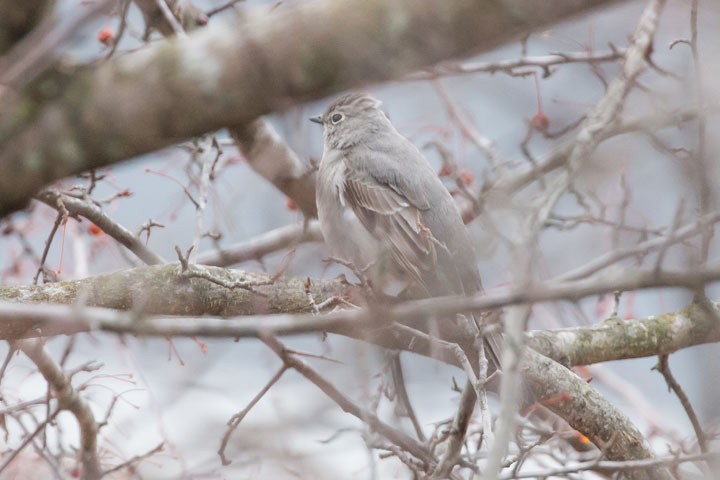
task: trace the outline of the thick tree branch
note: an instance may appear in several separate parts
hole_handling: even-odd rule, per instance
[[[526,357],[526,380],[537,398],[550,399],[545,405],[564,419],[578,431],[586,433],[591,432],[590,440],[604,451],[608,460],[653,458],[643,436],[628,418],[624,415],[585,381],[574,375],[568,375],[567,370],[557,363],[528,348],[525,353]],[[655,480],[672,478],[664,466],[652,465],[643,470],[630,471],[625,478]]]
[[[0,144],[4,145],[0,160],[0,192],[0,217],[23,206],[42,185],[71,174],[127,159],[224,126],[248,124],[259,116],[311,98],[317,98],[369,81],[382,81],[446,59],[490,48],[518,34],[611,0],[552,0],[539,9],[523,0],[430,2],[371,0],[353,5],[351,16],[346,3],[324,0],[273,11],[240,28],[234,26],[203,29],[186,39],[181,38],[125,56],[94,69],[84,69],[71,73],[51,71],[22,93],[18,102],[5,101],[0,107]]]
[[[718,319],[718,306],[714,305],[715,312],[710,311],[699,304],[691,304],[681,310],[643,319],[623,320],[616,317],[612,317],[596,325],[543,331],[529,331],[529,345],[534,349],[567,366],[586,365],[615,360],[646,357],[673,353],[682,349],[701,344],[720,342],[720,323]]]
[[[236,142],[241,152],[253,170],[270,182],[279,190],[294,201],[300,210],[304,213],[306,218],[317,217],[317,209],[315,201],[315,172],[302,162],[295,153],[280,137],[273,127],[263,119],[259,119],[247,125],[230,128],[230,134]]]
[[[435,351],[429,343],[409,334],[405,329],[388,332],[389,319],[411,323],[420,330],[424,322],[416,321],[429,315],[469,309],[488,310],[518,303],[561,300],[565,294],[574,299],[627,288],[628,275],[623,275],[585,287],[571,296],[571,287],[548,285],[539,291],[489,293],[479,298],[447,298],[416,301],[369,313],[362,309],[338,311],[319,316],[313,313],[305,291],[305,279],[279,279],[272,285],[257,288],[261,294],[242,289],[230,290],[200,279],[187,279],[182,276],[178,264],[138,268],[85,279],[59,282],[41,286],[0,286],[0,338],[9,339],[97,330],[161,336],[194,335],[217,337],[256,337],[263,332],[286,335],[326,331],[361,339],[391,348],[430,355]],[[584,365],[614,360],[668,354],[687,347],[720,341],[720,324],[717,320],[717,304],[714,311],[701,304],[693,304],[676,312],[628,321],[611,318],[594,326],[530,332],[528,342],[533,349],[567,366]],[[363,290],[339,280],[311,282],[310,291],[317,304],[335,296],[344,296],[361,303]],[[266,281],[267,275],[205,267],[212,275],[231,281]],[[236,318],[139,318],[163,315],[242,317]],[[719,278],[720,271],[708,271],[705,278]],[[441,357],[449,363],[457,363],[453,356]],[[645,282],[647,288],[658,286],[660,282]],[[66,307],[83,302],[87,307]],[[635,288],[643,288],[643,283],[634,281]],[[679,281],[684,275],[676,274],[674,278]],[[664,274],[669,281],[674,275]]]
[[[298,288],[298,279],[263,287],[268,291],[260,292],[221,289],[214,283],[184,277],[175,264],[159,267],[149,267],[104,276],[94,286],[82,285],[82,281],[56,283],[42,287],[4,288],[0,292],[26,302],[63,298],[67,303],[77,297],[90,304],[95,300],[112,299],[125,309],[138,310],[136,314],[76,307],[38,306],[5,303],[0,305],[0,319],[10,318],[23,324],[26,334],[36,335],[93,329],[141,334],[170,335],[176,334],[226,336],[249,335],[264,338],[270,333],[289,333],[282,328],[296,328],[295,333],[314,331],[333,331],[401,350],[403,345],[387,345],[388,339],[395,340],[389,320],[423,316],[430,301],[415,302],[381,311],[352,310],[324,315],[253,317],[242,319],[198,319],[180,318],[147,320],[138,311],[157,313],[157,309],[178,308],[175,312],[190,315],[204,313],[172,306],[171,295],[161,287],[146,293],[144,287],[167,285],[182,296],[181,305],[215,309],[214,314],[229,314],[226,305],[251,307],[260,298],[264,299],[259,308],[287,308],[287,304],[274,304],[273,300],[293,298],[290,292],[295,291],[299,309],[311,309],[305,293],[305,286]],[[525,365],[526,375],[537,398],[561,398],[547,406],[567,420],[575,428],[587,434],[598,446],[606,446],[607,458],[613,460],[647,458],[651,456],[641,436],[628,420],[583,381],[549,359],[530,351]],[[230,281],[255,281],[262,282],[262,277],[207,267],[216,276],[223,276]],[[349,287],[341,282],[331,282],[328,289],[314,286],[313,294],[326,295],[339,286],[347,291]],[[649,472],[645,471],[634,472],[634,478],[661,478],[662,470]],[[716,312],[703,311],[702,319],[716,324]],[[239,295],[240,305],[223,295],[227,292]],[[128,278],[134,276],[145,281],[134,282]],[[192,298],[210,299],[207,304]],[[710,335],[697,335],[703,342]],[[667,326],[669,330],[679,331],[675,326]],[[124,279],[109,279],[113,275]],[[650,341],[658,337],[649,334]],[[544,344],[538,343],[541,352]],[[408,346],[416,342],[410,339]],[[622,433],[613,437],[615,431]]]
[[[52,5],[54,2],[47,0],[31,0],[20,2],[13,0],[0,0],[0,55],[5,53],[13,46],[30,32],[40,21],[43,16],[47,13],[48,5]]]
[[[573,374],[569,376],[567,369],[550,359],[528,348],[525,353],[526,381],[536,397],[542,399],[553,399],[545,403],[547,407],[564,419],[577,430],[590,435],[590,441],[605,451],[608,460],[629,459],[649,459],[653,456],[643,436],[631,422],[603,396],[596,391],[586,382]],[[641,470],[629,472],[625,478],[655,480],[672,478],[664,466],[653,465]]]
[[[608,402],[581,379],[551,360],[529,350],[525,366],[526,376],[537,398],[551,398],[556,400],[547,403],[548,408],[569,421],[572,426],[589,436],[598,446],[609,445],[606,450],[607,458],[614,460],[646,458],[651,457],[642,437],[626,418],[613,408]],[[243,329],[244,319],[196,319],[180,318],[147,320],[136,314],[117,312],[105,309],[50,306],[14,305],[13,317],[21,320],[28,320],[34,315],[51,324],[73,327],[72,322],[79,328],[90,328],[102,330],[132,333],[162,335],[212,335],[233,336],[238,333],[247,334]],[[360,317],[344,323],[346,328],[353,324],[358,338],[371,338],[361,336],[358,331],[372,327]],[[266,328],[255,328],[254,336],[265,338],[273,329],[269,323]],[[6,317],[8,303],[0,304],[0,318]],[[327,332],[343,324],[329,321]],[[392,338],[392,331],[385,330],[380,338]],[[63,315],[68,322],[53,316],[53,310]],[[612,438],[615,431],[624,432],[620,437]],[[307,316],[306,321],[319,318],[315,316]],[[321,325],[315,324],[315,331],[322,330]],[[638,478],[646,478],[642,472],[637,472]]]
[[[307,218],[316,217],[314,174],[307,167],[280,137],[272,125],[263,119],[258,119],[248,124],[230,128],[230,132],[239,149],[252,168],[287,196],[293,200]],[[159,6],[163,4],[155,0],[135,0],[135,3],[143,13],[146,24],[146,33],[155,29],[168,39],[176,34],[177,26],[172,24],[173,18],[163,14]],[[176,16],[175,20],[182,22],[186,31],[191,31],[206,24],[208,19],[194,5],[168,0]]]
[[[0,92],[0,98],[11,90],[23,88],[44,72],[55,65],[55,55],[58,47],[68,40],[82,26],[108,9],[112,2],[108,0],[99,0],[88,4],[77,10],[75,15],[69,16],[67,21],[59,22],[55,16],[47,14],[42,17],[39,24],[12,47],[0,60],[0,84],[4,87]],[[43,8],[33,0],[28,4]],[[46,3],[46,12],[36,12],[41,14],[49,12],[50,8]]]

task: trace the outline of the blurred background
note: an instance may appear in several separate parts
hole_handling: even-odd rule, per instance
[[[165,442],[165,449],[136,466],[139,478],[411,478],[404,466],[396,460],[382,460],[366,446],[368,430],[295,372],[289,371],[251,411],[230,439],[227,455],[234,463],[222,467],[217,451],[228,420],[249,402],[281,365],[276,356],[257,340],[238,340],[133,338],[107,334],[76,335],[67,366],[93,361],[103,365],[98,371],[78,373],[76,382],[88,381],[83,393],[100,419],[117,396],[108,424],[101,432],[104,463],[117,464]],[[619,74],[619,62],[565,64],[552,68],[552,74],[513,76],[501,72],[443,76],[433,80],[411,78],[360,88],[378,98],[396,128],[422,150],[438,172],[443,167],[437,144],[453,158],[469,185],[477,188],[494,175],[487,154],[470,141],[450,110],[454,108],[490,143],[496,163],[509,171],[528,164],[522,144],[537,159],[574,138],[574,129],[550,139],[529,127],[540,112],[548,119],[548,132],[561,132],[579,120],[603,96],[607,83]],[[568,272],[611,250],[631,246],[669,229],[679,216],[682,225],[698,217],[698,181],[682,154],[697,147],[697,121],[616,136],[602,143],[573,184],[578,193],[563,196],[540,240],[539,277],[550,278]],[[189,186],[196,168],[185,148],[171,147],[101,171],[108,177],[98,185],[94,197],[103,200],[127,189],[132,193],[103,206],[110,217],[135,233],[149,218],[165,226],[153,229],[146,245],[167,260],[175,259],[174,245],[184,249],[192,243],[195,210],[179,185]],[[303,219],[286,197],[247,166],[223,130],[215,134],[223,148],[216,180],[212,183],[205,223],[217,238],[203,238],[200,252],[235,243],[285,225],[302,223]],[[693,444],[692,428],[676,397],[670,394],[662,377],[652,370],[656,357],[589,366],[578,371],[631,418],[660,453]],[[695,107],[695,67],[687,45],[670,43],[690,36],[690,0],[672,0],[664,10],[652,59],[663,70],[648,70],[625,104],[623,118],[649,117]],[[524,45],[516,41],[467,61],[492,62],[509,59],[560,52],[600,52],[625,47],[646,2],[628,0],[531,34]],[[295,349],[328,356],[339,362],[307,359],[362,405],[378,402],[378,411],[406,430],[410,423],[394,416],[392,403],[384,396],[386,358],[382,349],[338,336],[309,335],[285,339]],[[468,225],[474,236],[485,288],[491,292],[505,289],[513,282],[511,242],[540,186],[534,184],[506,202],[497,202]],[[49,250],[48,266],[60,270],[59,279],[80,278],[139,265],[118,244],[88,223],[71,220]],[[439,362],[405,353],[403,357],[409,394],[427,434],[454,414],[459,394],[451,389],[453,378],[462,379],[461,371]],[[41,203],[0,223],[13,225],[13,232],[0,238],[0,276],[2,283],[29,284],[38,268],[26,250],[41,251],[57,214]],[[708,429],[720,415],[717,382],[720,348],[711,344],[674,353],[670,363]],[[712,2],[702,2],[698,29],[708,131],[706,146],[711,167],[705,174],[713,188],[718,180],[717,76],[720,11]],[[292,108],[267,118],[309,168],[322,156],[322,131],[306,119],[323,111],[334,97]],[[329,255],[322,243],[304,243],[234,268],[275,272],[287,261],[285,275],[331,279],[347,270],[321,262]],[[613,298],[588,298],[576,304],[560,302],[534,305],[531,330],[595,324],[613,313]],[[690,302],[691,294],[678,289],[622,294],[617,313],[623,319],[638,319],[678,310]],[[2,380],[1,407],[46,396],[47,385],[25,356],[13,357]],[[117,14],[88,22],[62,47],[61,54],[80,62],[99,61],[109,49],[98,40],[100,30],[117,31],[119,20]],[[218,28],[251,15],[289,7],[299,1],[245,1],[210,18],[207,28]],[[63,412],[47,435],[50,447],[70,451],[78,445],[75,419]],[[46,478],[43,461],[29,449],[2,478],[15,478]],[[128,29],[114,56],[142,47],[143,18],[134,6],[129,7]],[[664,260],[667,267],[684,268],[698,257],[696,244],[671,247]],[[22,430],[34,424],[28,417],[23,425],[7,417],[5,450],[18,445]],[[85,3],[67,0],[57,4],[57,21],[68,21]],[[628,259],[612,269],[652,267],[656,257]],[[59,356],[71,340],[62,336],[48,341],[48,350]],[[196,2],[201,11],[210,11],[224,2]],[[712,284],[706,291],[711,299],[720,299],[720,290]],[[709,258],[717,258],[719,242],[712,238]],[[63,187],[83,182],[79,179],[66,179]],[[149,43],[166,41],[156,33]]]

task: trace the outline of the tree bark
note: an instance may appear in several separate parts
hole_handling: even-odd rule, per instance
[[[609,4],[610,0],[554,0],[544,3],[542,8],[524,0],[431,2],[371,0],[353,3],[324,0],[281,9],[260,17],[240,27],[236,25],[198,30],[188,38],[179,38],[129,54],[95,68],[74,69],[66,65],[45,73],[13,99],[7,94],[0,102],[0,173],[0,218],[22,207],[44,184],[82,171],[114,163],[173,144],[190,137],[228,126],[245,126],[262,115],[369,82],[387,80],[446,59],[487,50],[523,32],[527,32],[598,5]]]

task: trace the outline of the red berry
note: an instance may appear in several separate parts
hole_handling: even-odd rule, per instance
[[[289,210],[294,211],[298,211],[299,209],[295,201],[291,198],[287,198],[286,201],[286,208]]]
[[[461,169],[458,174],[464,185],[467,186],[472,185],[474,178],[472,172],[466,169]]]
[[[538,112],[531,120],[531,126],[535,129],[539,131],[546,131],[549,126],[549,120],[547,116],[542,112]]]
[[[113,41],[114,37],[114,32],[108,28],[103,28],[98,31],[97,37],[98,41],[106,45],[110,44]]]

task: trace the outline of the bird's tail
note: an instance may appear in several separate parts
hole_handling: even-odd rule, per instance
[[[497,370],[503,371],[503,362],[502,358],[503,348],[503,333],[496,331],[490,331],[483,334],[483,339],[486,357],[489,364],[489,369],[488,374],[490,375]],[[522,405],[526,407],[536,402],[536,398],[529,384],[522,379]],[[491,318],[495,314],[490,314],[483,319],[477,324],[481,331],[489,324],[499,321],[499,318]],[[498,316],[502,313],[498,311]]]

